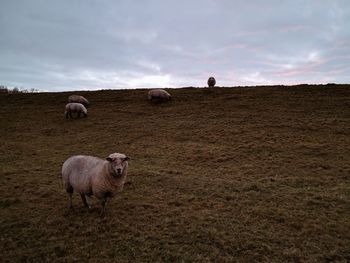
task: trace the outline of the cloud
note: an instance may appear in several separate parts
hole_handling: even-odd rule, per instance
[[[94,0],[86,1],[79,0],[71,1],[14,0],[2,2],[0,13],[0,28],[2,35],[0,42],[0,84],[4,85],[53,90],[153,87],[206,86],[206,79],[212,75],[216,77],[218,86],[269,84],[284,84],[306,82],[310,83],[324,81],[345,83],[350,81],[349,57],[350,51],[350,6],[346,0],[324,1],[279,1],[275,0],[259,1],[200,0],[183,1],[163,1],[157,0],[141,1],[98,1]]]

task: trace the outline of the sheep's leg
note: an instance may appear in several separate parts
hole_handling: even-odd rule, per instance
[[[68,204],[66,212],[64,214],[65,216],[69,215],[72,210],[73,210],[72,201],[72,193],[68,193],[69,197],[68,200]]]
[[[81,194],[81,198],[83,203],[86,208],[90,209],[90,207],[88,203],[87,202],[86,198],[84,194]]]
[[[82,113],[78,112],[78,118],[80,118],[80,114]]]
[[[71,210],[73,208],[72,203],[72,197],[74,190],[72,186],[68,183],[67,185],[66,183],[65,189],[66,187],[66,192],[67,192],[69,197],[68,202],[68,209]]]
[[[65,112],[65,116],[67,120],[68,118],[68,112]]]
[[[73,118],[72,113],[73,112],[69,112],[69,115],[71,119]]]
[[[107,201],[107,198],[103,198],[101,202],[101,206],[102,205],[100,217],[103,218],[105,217],[105,205]]]
[[[68,193],[69,195],[68,206],[68,208],[70,211],[73,207],[72,202],[72,194],[74,193]]]

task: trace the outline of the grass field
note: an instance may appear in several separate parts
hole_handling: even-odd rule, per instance
[[[350,85],[306,86],[288,87],[217,88],[207,89],[189,88],[169,90],[174,97],[170,103],[150,104],[147,100],[147,90],[131,90],[79,92],[91,101],[88,118],[65,120],[64,106],[70,93],[0,94],[1,139],[0,144],[0,200],[1,262],[350,262]],[[61,166],[69,156],[77,154],[93,155],[103,158],[114,152],[121,152],[130,156],[127,184],[123,192],[108,202],[106,220],[99,218],[100,205],[95,198],[90,200],[94,209],[89,212],[85,210],[77,193],[73,199],[74,211],[67,213],[67,196],[61,183]]]

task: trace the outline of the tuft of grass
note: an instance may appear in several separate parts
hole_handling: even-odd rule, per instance
[[[350,262],[350,85],[330,85],[324,86],[300,85],[289,87],[214,88],[210,89],[185,88],[169,90],[174,99],[169,103],[152,104],[147,101],[147,90],[110,90],[79,93],[91,101],[88,118],[65,120],[64,107],[70,92],[54,93],[0,94],[0,205],[1,259],[5,262],[217,262]],[[122,152],[131,156],[128,179],[123,192],[107,203],[107,219],[99,219],[99,205],[95,198],[91,200],[92,212],[85,211],[77,194],[73,199],[74,211],[66,213],[67,196],[63,189],[60,177],[62,164],[70,155],[83,154],[105,157],[113,152]]]

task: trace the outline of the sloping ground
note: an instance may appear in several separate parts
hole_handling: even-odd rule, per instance
[[[147,101],[147,90],[80,92],[92,102],[88,117],[76,120],[65,120],[63,112],[67,98],[71,93],[19,94],[0,94],[1,139],[0,144],[0,200],[1,262],[8,262],[201,262],[350,262],[350,85],[288,87],[228,88],[200,89],[191,88],[171,90],[173,102],[153,105]],[[83,207],[78,195],[74,196],[74,212],[66,213],[67,197],[60,182],[61,165],[70,155],[83,154],[105,157],[112,152],[121,152],[130,156],[128,182],[121,194],[107,203],[107,220],[99,219],[99,206],[96,199],[89,200],[95,208],[89,213]]]

